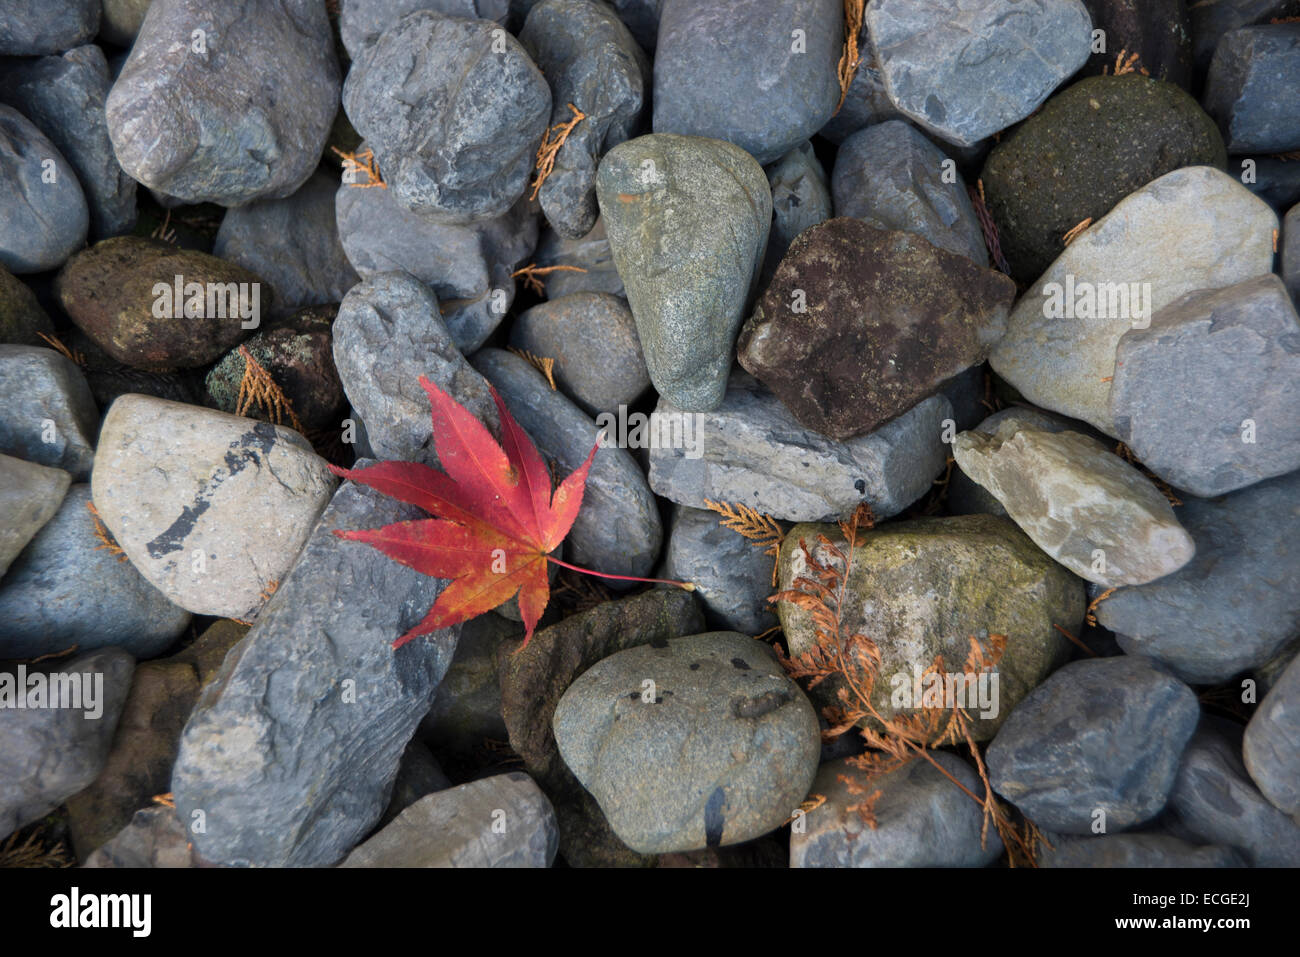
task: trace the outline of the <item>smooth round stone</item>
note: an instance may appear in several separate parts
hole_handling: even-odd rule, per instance
[[[1120,657],[1077,660],[1060,669],[1016,706],[986,753],[990,778],[996,791],[1042,827],[1069,834],[1090,835],[1097,824],[1108,832],[1121,831],[1159,815],[1174,785],[1180,758],[1197,725],[1201,710],[1191,689],[1144,657]]]
[[[130,231],[136,221],[136,183],[122,169],[114,153],[105,117],[105,102],[111,82],[107,60],[101,49],[93,44],[75,48],[64,54],[28,61],[12,61],[0,67],[0,97],[34,122],[50,139],[74,169],[88,205],[91,235],[98,239]]]
[[[925,760],[916,758],[894,771],[869,777],[844,758],[822,764],[810,790],[826,797],[826,803],[805,813],[790,836],[790,867],[828,867],[885,868],[900,867],[983,867],[1000,857],[1004,845],[993,828],[982,842],[983,814],[981,807],[954,783],[953,777],[972,793],[981,794],[984,788],[972,767],[951,752],[935,751],[932,756],[945,769],[941,771]],[[879,792],[869,804],[876,824],[871,828],[853,807],[874,792]],[[852,778],[855,788],[852,792],[842,777]]]
[[[1243,759],[1252,779],[1275,807],[1294,816],[1300,813],[1300,752],[1293,743],[1300,738],[1300,659],[1294,659],[1267,694],[1246,727],[1243,742]]]
[[[158,240],[128,236],[103,240],[67,261],[54,284],[60,305],[79,328],[116,361],[140,370],[161,371],[205,365],[215,360],[250,333],[272,309],[273,293],[260,277],[232,263],[198,251],[181,249]],[[177,276],[181,284],[181,295],[176,295]]]
[[[715,511],[678,506],[673,513],[665,559],[664,577],[693,583],[710,625],[756,636],[777,624],[766,598],[776,590],[771,579],[775,557],[734,531],[719,524],[721,516]]]
[[[102,547],[89,506],[91,499],[90,485],[72,485],[53,517],[37,533],[0,581],[0,659],[37,657],[62,651],[75,644],[83,651],[108,646],[121,647],[136,658],[150,658],[163,653],[189,625],[191,614],[171,601],[145,579],[130,562]]]
[[[1099,219],[1135,190],[1180,167],[1201,165],[1225,168],[1227,158],[1222,139],[1213,121],[1189,94],[1178,86],[1137,74],[1086,78],[1059,93],[992,150],[980,174],[989,208],[997,225],[1001,247],[1016,278],[1032,283],[1066,247],[1061,237],[1086,218]]]
[[[188,203],[212,202],[234,207],[256,199],[285,197],[296,191],[317,166],[338,106],[339,70],[324,4],[299,0],[226,0],[218,5],[201,0],[154,0],[106,101],[109,132],[122,169],[142,184]]]
[[[0,104],[0,265],[17,275],[55,269],[85,242],[89,225],[89,210],[75,171],[46,135],[21,113],[9,106]]]
[[[667,853],[740,843],[780,827],[804,798],[815,776],[821,746],[817,720],[811,704],[763,645],[735,632],[712,632],[624,650],[602,660],[572,683],[557,706],[552,724],[561,756],[586,789],[594,795],[615,833],[631,848],[642,853]]]
[[[549,300],[526,311],[512,324],[510,345],[538,356],[554,358],[553,375],[558,386],[588,414],[613,413],[632,404],[651,386],[631,312],[623,298],[607,294],[587,292]]]
[[[338,24],[340,37],[351,59],[356,60],[390,26],[403,16],[417,10],[429,10],[460,18],[493,20],[504,25],[510,10],[510,0],[341,0]]]
[[[524,192],[551,113],[551,92],[544,77],[516,39],[493,21],[459,19],[420,9],[394,22],[354,61],[344,86],[343,105],[357,132],[369,143],[389,189],[401,203],[446,223],[463,224],[504,214]]]
[[[840,97],[835,69],[843,48],[843,7],[835,0],[695,0],[666,3],[660,18],[654,65],[654,132],[692,135],[732,141],[763,163],[773,162],[819,129],[831,118]]]

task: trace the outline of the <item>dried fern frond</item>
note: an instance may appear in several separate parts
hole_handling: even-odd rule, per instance
[[[243,417],[256,408],[273,424],[282,425],[288,424],[300,433],[305,433],[304,426],[293,409],[290,401],[271,375],[253,356],[246,346],[240,345],[237,350],[245,362],[245,369],[240,382],[235,414]]]
[[[360,188],[387,188],[387,184],[382,177],[372,150],[368,148],[355,152],[342,151],[335,147],[330,149],[341,158],[343,167],[343,181],[350,186]],[[364,175],[364,181],[359,180]]]
[[[837,77],[840,88],[840,95],[834,113],[838,113],[842,106],[861,60],[858,39],[862,24],[866,0],[843,0],[845,23],[845,35],[843,51],[837,66]]]
[[[37,335],[44,340],[55,350],[78,366],[85,367],[85,360],[83,355],[78,351],[71,350],[56,336],[51,336],[44,333],[38,332]]]
[[[1065,233],[1062,241],[1066,247],[1079,235],[1091,225],[1093,221],[1093,217],[1087,217]]]
[[[112,554],[116,556],[119,563],[127,560],[124,550],[115,540],[104,523],[93,501],[87,501],[86,506],[92,517],[95,528],[95,536],[101,543],[95,547],[95,550],[107,550]]]
[[[538,356],[526,350],[509,346],[508,351],[522,358],[541,372],[545,377],[552,391],[556,391],[557,387],[553,375],[555,358]]]
[[[75,866],[75,861],[71,859],[62,845],[55,845],[47,850],[38,831],[34,830],[20,841],[20,832],[15,832],[0,844],[0,868],[66,868]]]
[[[545,287],[540,277],[559,271],[578,272],[582,273],[589,272],[586,268],[568,265],[557,265],[542,267],[531,264],[514,271],[511,278],[521,279],[526,287],[539,296],[545,295]]]
[[[587,116],[571,102],[567,104],[574,115],[569,121],[558,123],[550,127],[546,132],[536,154],[536,165],[537,173],[528,199],[536,199],[542,186],[553,170],[556,157],[560,149],[579,122]]]
[[[1139,54],[1135,51],[1130,55],[1125,47],[1117,54],[1115,66],[1113,75],[1118,76],[1137,72],[1149,76],[1148,70],[1139,64]],[[1103,75],[1107,73],[1109,67],[1103,67]]]

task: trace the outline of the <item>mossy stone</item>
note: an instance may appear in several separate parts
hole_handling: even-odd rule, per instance
[[[1190,95],[1176,85],[1137,74],[1085,78],[1054,97],[991,152],[981,173],[986,199],[998,229],[1002,249],[1018,281],[1033,282],[1065,248],[1063,235],[1088,217],[1099,220],[1123,198],[1170,171],[1186,166],[1207,165],[1224,169],[1228,158],[1217,126]]]

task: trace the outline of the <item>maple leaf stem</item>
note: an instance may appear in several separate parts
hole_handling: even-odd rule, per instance
[[[580,567],[566,562],[549,555],[545,558],[550,562],[567,569],[584,574],[598,577],[628,581],[665,584],[679,587],[688,591],[694,591],[696,587],[694,583],[662,579],[604,573]]]

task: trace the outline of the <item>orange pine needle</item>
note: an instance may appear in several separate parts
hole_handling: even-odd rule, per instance
[[[536,199],[542,186],[553,170],[556,157],[560,149],[579,122],[587,116],[571,102],[567,104],[574,116],[569,121],[555,124],[547,130],[537,151],[536,160],[537,175],[533,183],[529,199]]]

